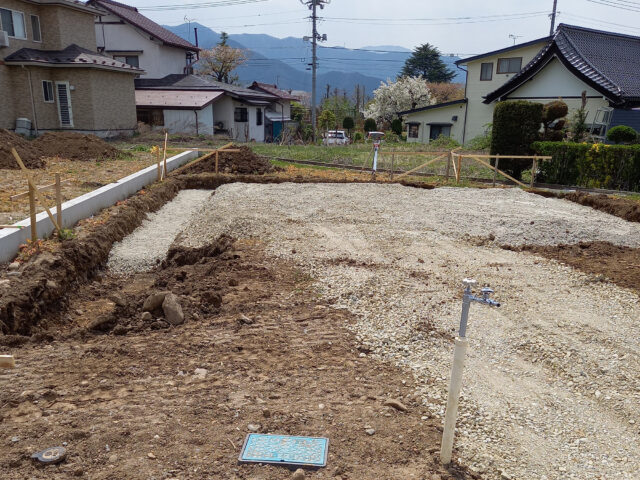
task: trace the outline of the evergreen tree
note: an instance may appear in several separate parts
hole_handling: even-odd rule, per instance
[[[421,77],[429,82],[446,83],[450,82],[455,76],[455,72],[448,69],[446,65],[441,59],[439,50],[427,43],[420,46],[415,49],[411,57],[407,59],[401,73],[401,76],[417,77]]]

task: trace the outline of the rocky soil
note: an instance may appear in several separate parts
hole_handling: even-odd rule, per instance
[[[293,261],[316,280],[317,291],[336,309],[350,311],[358,320],[350,326],[360,342],[364,355],[389,360],[413,370],[424,407],[437,419],[443,416],[455,332],[460,316],[461,278],[472,277],[493,287],[503,305],[499,310],[473,305],[469,329],[470,342],[456,443],[461,461],[487,479],[635,479],[640,465],[640,390],[640,345],[637,339],[638,293],[613,284],[600,274],[582,272],[543,257],[499,248],[526,245],[549,246],[598,241],[620,246],[639,247],[638,225],[563,200],[547,199],[515,190],[440,189],[424,191],[389,185],[232,185],[221,186],[206,208],[192,222],[181,239],[184,245],[199,246],[225,232],[239,238],[263,238],[271,255]]]

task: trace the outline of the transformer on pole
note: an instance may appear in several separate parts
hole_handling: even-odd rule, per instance
[[[317,13],[317,6],[324,10],[324,6],[330,4],[332,0],[300,0],[301,3],[307,5],[312,12],[311,18],[313,27],[311,37],[304,37],[305,42],[311,40],[312,44],[312,63],[310,64],[312,72],[312,118],[313,140],[315,144],[316,138],[317,114],[316,110],[317,106],[317,94],[316,90],[317,84],[317,41],[327,41],[327,34],[320,35],[317,30],[317,22],[318,18]]]

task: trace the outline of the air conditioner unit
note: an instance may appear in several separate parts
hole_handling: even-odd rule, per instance
[[[9,39],[8,32],[0,30],[0,47],[8,47],[9,45]]]

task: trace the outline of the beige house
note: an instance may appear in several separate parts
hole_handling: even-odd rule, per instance
[[[100,12],[82,3],[71,0],[0,0],[0,90],[2,94],[0,105],[0,128],[14,130],[17,122],[23,132],[34,134],[52,130],[73,130],[107,136],[132,133],[136,127],[134,78],[144,72],[140,69],[97,53],[94,18]]]
[[[484,134],[488,126],[492,121],[494,105],[483,104],[484,97],[502,85],[517,73],[547,44],[549,38],[543,38],[522,44],[476,56],[457,62],[458,66],[466,71],[465,99],[408,111],[400,112],[408,128],[407,141],[427,143],[441,134],[452,138],[461,143]]]
[[[569,106],[570,115],[581,107],[583,91],[586,95],[587,123],[594,135],[604,137],[608,128],[622,124],[640,129],[640,77],[637,72],[640,67],[640,37],[560,24],[554,35],[511,47],[458,61],[458,67],[466,67],[467,77],[464,100],[401,112],[408,127],[408,140],[412,142],[427,142],[442,134],[463,143],[486,133],[488,125],[492,122],[495,105],[499,100],[523,100],[545,103],[562,98]]]

